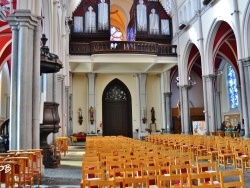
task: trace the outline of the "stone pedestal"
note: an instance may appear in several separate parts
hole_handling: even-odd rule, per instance
[[[44,150],[42,151],[43,159],[43,164],[45,167],[46,168],[56,168],[58,163],[57,162],[56,157],[53,151],[53,148],[47,142],[47,138],[50,133],[57,133],[60,127],[59,125],[60,119],[58,112],[58,108],[59,104],[55,102],[44,102],[44,109],[43,120],[43,124],[40,124],[40,148]]]

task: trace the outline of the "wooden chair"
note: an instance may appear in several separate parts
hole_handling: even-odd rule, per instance
[[[125,177],[142,177],[142,168],[141,167],[137,168],[138,167],[133,167],[131,168],[124,168],[125,173]]]
[[[250,169],[250,151],[246,151],[244,152],[239,153],[235,153],[235,168],[238,169],[242,169],[243,171],[243,173],[246,169]]]
[[[219,173],[219,171],[217,163],[213,162],[211,163],[198,163],[197,166],[197,171],[199,174],[204,173],[211,173],[211,174],[213,177],[213,181],[214,187],[221,187]]]
[[[244,178],[242,170],[231,170],[229,171],[221,171],[220,173],[220,177],[221,187],[224,188],[232,188],[230,187],[244,188],[245,186],[244,182]],[[226,181],[224,180],[227,179]]]
[[[169,172],[170,176],[174,174],[182,174],[186,175],[192,172],[193,170],[191,165],[189,164],[180,164],[176,165],[170,165],[169,168]],[[183,183],[186,183],[188,181],[186,176],[186,179],[183,179]]]
[[[212,157],[212,161],[217,161],[218,159],[218,154],[219,152],[217,148],[215,147],[209,147],[207,153],[209,155]]]
[[[204,145],[200,145],[197,149],[197,156],[203,156],[207,155],[208,148],[206,148],[208,147]]]
[[[145,188],[149,188],[149,181],[147,177],[125,177],[123,180],[123,188],[128,187],[136,188],[140,187]]]
[[[146,167],[142,167],[142,175],[143,177],[147,177],[149,181],[149,185],[151,186],[152,185],[157,185],[157,175],[159,175],[159,167],[157,166],[144,166]]]
[[[83,161],[86,162],[98,162],[99,161],[99,157],[97,156],[87,156],[83,155]]]
[[[22,150],[9,150],[6,152],[11,153],[15,153],[15,154],[20,152],[24,152],[24,150],[20,149]]]
[[[184,174],[174,174],[170,175],[158,175],[157,178],[157,187],[160,188],[172,187],[179,188],[183,188],[184,180],[185,179],[187,178],[187,173],[186,175]]]
[[[0,187],[14,187],[15,181],[14,183],[15,173],[15,168],[17,164],[18,166],[18,163],[13,161],[0,161],[0,168],[1,166],[0,175]]]
[[[112,175],[108,177],[111,178],[113,178],[115,182],[115,183],[117,187],[117,184],[121,185],[119,186],[122,187],[123,180],[126,176],[126,168],[114,168],[109,172],[111,173],[108,173]]]
[[[114,180],[106,179],[107,180],[102,179],[99,179],[95,180],[89,180],[88,183],[88,187],[92,187],[105,188],[115,188],[115,182]]]
[[[219,166],[224,166],[225,170],[227,168],[225,167],[229,164],[232,164],[235,168],[235,155],[230,149],[224,148],[219,148],[218,158],[218,162]]]
[[[196,156],[196,164],[201,163],[210,163],[214,160],[212,160],[212,156],[211,155],[207,155],[205,156]]]
[[[100,161],[92,162],[87,162],[83,161],[82,164],[82,169],[101,169],[101,162]]]
[[[70,136],[71,144],[76,145],[77,141],[77,137],[73,136]]]
[[[109,170],[113,169],[114,168],[121,168],[125,167],[125,162],[122,160],[118,161],[107,161],[106,164],[106,169]]]
[[[14,161],[16,164],[14,170],[15,168],[14,175],[15,175],[14,182],[16,184],[19,186],[24,186],[24,187],[28,185],[31,187],[33,186],[33,175],[31,171],[30,173],[30,168],[27,167],[27,164],[30,162],[28,157],[9,157],[4,160],[6,161]]]
[[[104,170],[102,169],[83,169],[82,172],[82,176],[80,186],[81,184],[81,188],[83,188],[88,185],[88,182],[91,181],[99,179],[106,179],[106,177],[104,177]]]
[[[188,174],[188,187],[191,188],[199,188],[197,187],[204,188],[214,188],[213,177],[212,173],[201,173],[197,174],[193,173],[189,173],[191,174]]]
[[[192,168],[190,164],[186,164],[182,163],[183,164],[179,164],[171,165],[169,166],[169,170],[170,174],[174,174],[187,173],[191,173],[191,168]]]
[[[158,173],[159,175],[170,174],[169,170],[169,166],[158,166]]]
[[[34,152],[32,153],[34,154],[32,159],[33,161],[33,166],[32,171],[34,179],[35,182],[36,180],[39,186],[41,184],[42,176],[42,149],[29,149],[26,151],[30,152]]]

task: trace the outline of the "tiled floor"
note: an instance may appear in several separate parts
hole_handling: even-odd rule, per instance
[[[43,175],[42,185],[39,186],[40,188],[79,188],[80,186],[81,170],[82,160],[82,156],[84,152],[84,147],[83,143],[77,143],[77,145],[75,146],[69,146],[69,152],[64,157],[62,154],[61,166],[60,164],[58,168],[52,169],[44,169],[44,177]],[[250,188],[250,170],[248,170],[248,171],[244,173],[245,184],[245,188]],[[227,170],[229,170],[233,168],[229,166]],[[219,169],[224,171],[224,168]],[[34,187],[38,187],[38,186],[34,186]]]

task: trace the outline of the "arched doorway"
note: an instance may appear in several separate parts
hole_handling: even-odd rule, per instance
[[[120,135],[130,137],[132,137],[132,114],[131,99],[131,95],[128,89],[125,84],[118,79],[115,79],[109,83],[106,87],[103,93],[102,99],[103,107],[102,111],[103,123],[103,136],[115,136]]]

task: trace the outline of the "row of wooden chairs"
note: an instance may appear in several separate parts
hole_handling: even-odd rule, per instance
[[[188,173],[189,178],[191,178],[191,174],[201,174],[201,172],[199,169],[209,168],[208,167],[210,163],[210,165],[214,164],[211,156],[201,156],[203,155],[199,156],[196,156],[196,167],[189,165],[185,164],[185,162],[181,164],[181,162],[176,160],[175,159],[175,164],[169,164],[166,166],[168,167],[159,165],[160,166],[150,166],[149,164],[146,166],[141,165],[136,166],[134,165],[130,166],[130,168],[134,169],[132,170],[137,171],[137,176],[139,174],[138,171],[145,175],[145,169],[148,168],[149,173],[147,177],[149,181],[153,179],[157,180],[156,176],[166,176],[166,173],[172,173],[171,167],[177,169],[176,165],[182,166],[182,168],[185,168],[181,165],[185,165],[189,168],[186,169],[186,177]],[[98,161],[100,168],[95,168],[93,163],[97,164],[96,162],[92,162],[92,166],[90,165],[86,165],[90,162],[86,162],[88,157],[85,156],[83,164],[81,188],[82,187],[86,186],[90,182],[92,182],[92,180],[101,179],[103,180],[108,179],[110,182],[112,178],[117,179],[114,181],[121,181],[121,178],[113,178],[117,175],[115,174],[120,174],[119,169],[123,171],[128,168],[127,163],[122,164],[120,161],[118,165],[118,161],[122,160],[122,158],[117,158],[113,163],[109,165],[108,160],[107,161],[105,168],[103,168],[103,165],[101,161]],[[219,172],[216,168],[217,165],[214,165],[213,173],[206,173],[209,174],[213,174],[213,177],[215,177],[217,182],[215,187],[221,187],[225,183],[222,179],[220,174],[222,174],[225,172]],[[89,174],[86,176],[87,172],[92,169],[93,170],[97,170],[97,169],[103,172],[99,177],[94,177],[94,179],[90,178]],[[239,173],[241,172],[239,183],[244,184],[243,176],[241,171],[239,171]],[[176,153],[181,153],[180,151],[180,147],[177,147],[176,146],[175,150],[171,150],[170,152],[176,151]],[[104,144],[105,147],[105,139],[103,138],[101,139],[100,139]],[[207,161],[208,161],[206,164],[204,163],[205,157],[207,157]],[[134,143],[134,142],[135,141],[131,140],[130,141],[129,147],[131,147],[131,142]],[[197,162],[199,157],[202,162],[202,163]],[[107,139],[108,142],[112,142],[111,138]],[[168,152],[166,148],[165,147],[165,152],[169,155],[171,154],[166,152]],[[137,142],[135,142],[137,146],[137,147],[141,145]],[[152,147],[158,151],[159,147]],[[133,154],[135,154],[135,148],[134,146],[133,149]],[[101,158],[99,158],[100,154],[96,157],[96,160]],[[182,170],[178,169],[175,173],[182,171]],[[151,151],[152,153],[152,149],[151,145],[146,145],[150,147],[151,147]],[[106,157],[108,158],[112,158],[111,155],[110,157]],[[98,142],[94,144],[98,145]],[[118,156],[114,156],[115,159]],[[156,173],[155,169],[158,169]],[[152,173],[152,171],[155,171],[155,173]],[[141,146],[144,147],[143,143]],[[86,154],[90,151],[92,150],[89,150]],[[100,149],[97,153],[101,151]],[[118,147],[118,144],[115,145]],[[188,161],[192,161],[190,160],[188,159]],[[176,163],[180,163],[180,164],[176,164]],[[179,158],[180,160],[180,157],[176,157]],[[125,178],[127,178],[126,175]],[[192,182],[194,181],[189,181]],[[213,180],[212,183],[214,182]],[[220,182],[219,184],[217,183]],[[215,185],[210,185],[213,186]]]
[[[185,181],[182,179],[186,178],[186,175],[179,174],[177,175],[167,176],[161,175],[157,176],[157,180],[158,184],[153,187],[163,188],[169,187],[190,188],[199,188],[197,187],[203,188],[207,188],[222,187],[226,188],[227,187],[237,186],[243,188],[244,186],[243,182],[242,181],[226,183],[219,184],[215,183],[214,182],[210,173],[204,173],[202,174],[188,174],[188,182],[187,184],[183,183]],[[122,182],[118,181],[118,182],[114,179],[106,179],[108,180],[101,179],[97,179],[93,181],[88,181],[87,186],[90,187],[96,187],[94,186],[101,187],[117,187],[117,185],[124,188],[127,187],[137,188],[139,187],[148,188],[153,186],[149,186],[149,181],[147,177],[141,177],[135,178],[131,177],[127,177],[122,179]],[[226,176],[226,173],[222,173],[222,177]],[[235,172],[234,174],[235,174],[239,172]],[[192,183],[194,182],[199,182],[197,183]],[[232,173],[234,172],[229,172]],[[208,181],[205,180],[210,180]]]
[[[149,135],[148,141],[153,142],[157,144],[161,143],[166,146],[166,148],[173,150],[184,151],[188,151],[192,152],[192,157],[203,155],[211,155],[214,160],[218,161],[219,165],[225,168],[230,164],[235,168],[239,168],[245,170],[250,168],[250,140],[241,138],[224,138],[220,137],[202,136],[195,136],[185,135],[181,136],[177,135],[175,136],[153,135]]]
[[[41,155],[42,150],[40,149],[31,149],[26,151],[22,150],[9,150],[8,153],[1,153],[0,156],[0,173],[1,173],[0,177],[1,186],[10,187],[11,187],[20,186],[18,187],[24,186],[24,187],[28,185],[32,187],[34,183],[35,180],[39,186],[40,185],[42,176],[42,153]]]
[[[108,181],[113,182],[107,185],[115,187],[125,187],[129,183],[134,183],[133,187],[134,186],[138,186],[138,183],[142,183],[147,187],[155,185],[158,187],[170,187],[174,184],[176,184],[180,187],[193,187],[194,185],[200,187],[219,187],[223,188],[235,186],[242,188],[244,187],[244,179],[243,174],[241,170],[222,171],[218,173],[214,168],[204,170],[205,166],[206,167],[210,165],[199,164],[200,170],[196,172],[190,169],[189,169],[188,165],[183,164],[181,165],[170,165],[168,171],[156,171],[157,168],[154,166],[150,166],[143,168],[114,168],[108,171],[101,169],[94,168],[88,169],[83,170],[83,176],[81,183],[81,187],[99,185]]]

